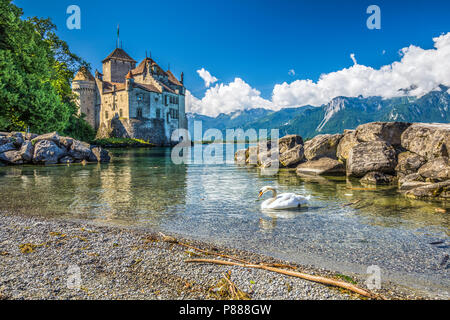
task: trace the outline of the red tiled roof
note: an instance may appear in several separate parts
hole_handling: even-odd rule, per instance
[[[134,83],[133,86],[139,88],[140,88],[144,90],[152,92],[161,93],[161,91],[155,86],[151,84],[148,84]]]
[[[168,71],[167,69],[166,73],[168,76],[169,81],[176,85],[181,86],[183,86],[183,84],[178,81],[178,80],[169,69]]]
[[[108,93],[118,91],[125,90],[126,88],[126,84],[124,83],[120,83],[110,82],[104,81],[103,84],[104,84],[103,91],[104,93]],[[115,85],[115,89],[114,91],[114,87]]]
[[[120,48],[116,48],[113,52],[106,57],[102,62],[103,63],[109,60],[113,59],[131,62],[136,63],[136,61],[129,56],[124,50]]]
[[[95,81],[95,80],[90,71],[84,66],[82,66],[79,70],[75,76],[73,80],[76,81]]]

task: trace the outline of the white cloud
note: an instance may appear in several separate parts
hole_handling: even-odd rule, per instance
[[[352,60],[355,66],[356,65],[358,64],[356,58],[355,59],[355,55],[356,54],[352,53],[351,52],[350,57]]]
[[[291,76],[295,76],[295,74],[296,74],[294,69],[290,69],[288,72],[289,75]]]
[[[438,37],[434,38],[434,48],[428,50],[412,45],[400,50],[400,60],[384,66],[378,69],[358,64],[354,54],[351,55],[354,65],[335,72],[322,75],[317,82],[309,79],[297,80],[290,83],[285,82],[274,86],[271,101],[262,98],[259,91],[249,85],[239,78],[228,84],[219,84],[207,90],[205,96],[201,100],[194,97],[188,99],[188,110],[214,116],[220,113],[228,113],[235,110],[262,107],[276,110],[281,108],[308,105],[319,106],[327,103],[335,97],[340,96],[356,97],[360,95],[365,96],[380,96],[387,98],[404,95],[404,91],[398,91],[401,89],[417,87],[408,94],[420,96],[434,89],[440,84],[450,86],[450,32]]]
[[[209,88],[211,85],[218,81],[218,79],[210,74],[211,73],[203,68],[199,70],[197,70],[197,72],[202,79],[203,79],[205,83],[205,87]]]
[[[235,78],[234,81],[228,84],[218,84],[210,88],[206,91],[205,95],[201,100],[195,97],[189,92],[187,93],[186,98],[187,112],[193,112],[211,116],[216,116],[221,113],[229,113],[238,110],[256,108],[274,109],[273,104],[269,101],[261,97],[259,91],[253,88],[240,78]]]

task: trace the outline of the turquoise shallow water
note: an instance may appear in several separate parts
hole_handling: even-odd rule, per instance
[[[82,219],[103,223],[146,226],[199,239],[270,255],[281,258],[347,273],[365,274],[368,266],[377,265],[381,268],[383,281],[390,280],[448,297],[450,289],[448,263],[442,263],[449,251],[450,241],[449,234],[450,214],[436,212],[435,208],[447,208],[448,204],[437,202],[433,203],[406,199],[393,188],[367,188],[344,178],[299,178],[294,172],[282,171],[276,176],[265,176],[257,169],[238,167],[232,163],[204,165],[200,164],[173,165],[169,149],[142,149],[138,150],[115,150],[113,163],[94,165],[4,167],[0,169],[0,209],[26,214]],[[258,190],[265,185],[276,186],[280,192],[294,192],[312,197],[309,207],[294,211],[262,212],[257,198]],[[435,246],[429,243],[443,241]],[[357,201],[355,205],[345,205]]]

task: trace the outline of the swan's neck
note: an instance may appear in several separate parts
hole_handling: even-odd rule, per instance
[[[272,191],[272,198],[276,198],[277,196],[277,191],[276,190],[271,188],[271,189],[268,190]]]

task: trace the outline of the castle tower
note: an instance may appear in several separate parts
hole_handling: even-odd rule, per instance
[[[83,65],[75,76],[72,83],[72,89],[75,93],[77,97],[76,102],[79,108],[78,114],[84,113],[86,116],[85,120],[94,128],[96,128],[96,114],[95,110],[96,100],[96,86],[95,79],[87,68]]]
[[[131,58],[124,50],[120,48],[116,48],[109,56],[102,61],[103,65],[103,80],[110,82],[125,83],[125,77],[128,73],[128,72],[136,67],[136,61]]]

